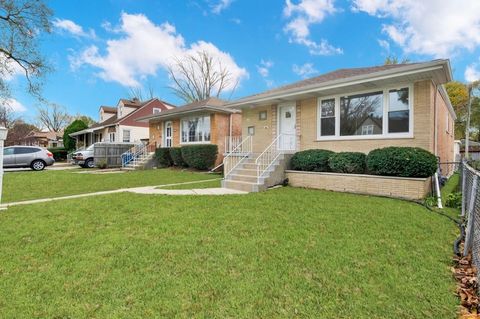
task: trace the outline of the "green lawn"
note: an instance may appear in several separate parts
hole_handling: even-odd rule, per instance
[[[144,186],[151,186],[219,178],[219,174],[211,174],[177,170],[171,169],[164,169],[118,172],[112,173],[92,174],[93,170],[75,169],[74,170],[52,171],[47,170],[39,172],[32,171],[12,172],[8,172],[4,174],[3,202],[9,202],[33,199],[62,196],[131,187]]]
[[[229,196],[185,196],[141,195],[125,193],[51,203],[12,207],[0,214],[0,312],[2,318],[234,318],[456,318],[457,300],[454,294],[455,285],[449,269],[456,228],[450,220],[413,203],[390,199],[286,187],[256,194]],[[167,172],[157,171],[158,180]]]

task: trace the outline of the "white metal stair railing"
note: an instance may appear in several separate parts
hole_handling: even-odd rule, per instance
[[[282,154],[287,151],[293,151],[295,148],[295,134],[279,134],[265,149],[257,158],[255,162],[257,169],[257,183],[260,184],[261,180]]]
[[[249,135],[244,139],[224,157],[223,161],[224,167],[224,178],[227,179],[229,178],[231,173],[247,158],[252,154],[252,136]]]
[[[224,154],[227,154],[233,151],[238,145],[242,143],[243,140],[241,135],[237,136],[226,136],[224,146],[225,144]]]
[[[137,144],[132,147],[129,151],[125,152],[121,155],[122,161],[122,168],[124,168],[128,166],[132,166],[135,167],[138,163],[143,161],[148,155],[151,148],[151,145],[147,144]]]

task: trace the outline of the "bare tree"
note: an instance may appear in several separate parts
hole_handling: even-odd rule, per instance
[[[21,118],[17,116],[13,110],[8,104],[4,103],[0,103],[0,124],[8,129],[11,129],[18,120]]]
[[[231,73],[227,68],[223,66],[221,62],[204,51],[200,51],[194,54],[188,55],[181,59],[179,58],[175,59],[175,63],[169,67],[169,73],[174,85],[170,87],[177,96],[188,103],[205,99],[212,97],[219,97],[232,83],[234,88],[238,83],[234,81]]]
[[[37,121],[41,124],[37,126],[43,127],[51,131],[58,132],[65,128],[69,124],[71,120],[71,116],[66,112],[65,107],[55,103],[50,103],[42,107],[37,107]]]
[[[129,90],[128,94],[130,99],[138,99],[139,101],[143,101],[147,99],[152,99],[156,97],[155,91],[154,90],[151,84],[147,84],[149,85],[145,91],[142,87],[131,87]]]
[[[6,99],[11,96],[9,83],[8,79],[12,77],[15,73],[23,73],[27,81],[27,91],[36,97],[40,97],[41,79],[49,69],[38,47],[38,39],[42,32],[50,33],[51,29],[50,20],[52,16],[52,11],[40,0],[0,0],[0,98]]]

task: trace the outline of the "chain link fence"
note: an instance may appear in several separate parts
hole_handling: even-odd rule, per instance
[[[465,240],[463,254],[465,257],[471,250],[473,264],[480,270],[480,198],[479,194],[480,188],[479,181],[480,183],[480,172],[477,171],[465,162],[463,162],[459,170],[461,178],[462,194],[462,201],[461,216],[463,221],[466,226],[465,233]]]

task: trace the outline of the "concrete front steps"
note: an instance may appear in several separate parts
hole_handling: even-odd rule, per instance
[[[129,163],[124,167],[121,169],[128,170],[138,170],[148,168],[149,165],[152,161],[154,157],[155,152],[150,152],[145,155],[140,155],[134,165],[133,161]]]
[[[226,178],[222,182],[222,187],[249,192],[258,192],[266,190],[269,187],[282,183],[285,178],[286,158],[285,154],[281,154],[278,159],[274,162],[269,170],[263,174],[263,177],[257,180],[257,166],[255,163],[256,158],[248,158]]]

